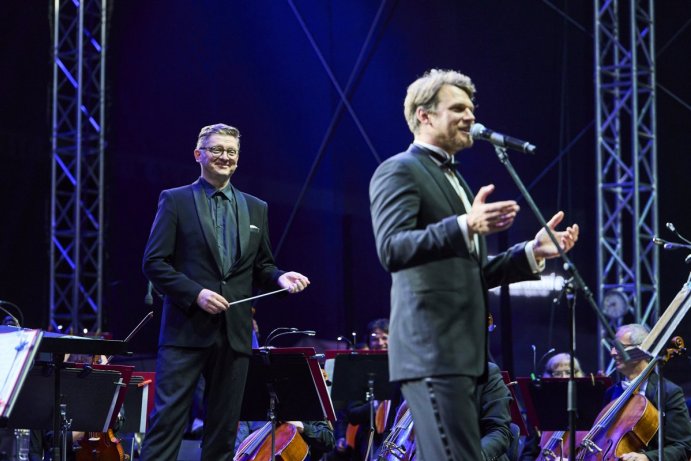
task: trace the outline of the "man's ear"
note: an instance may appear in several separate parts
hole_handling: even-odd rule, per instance
[[[195,161],[198,163],[201,161],[201,152],[199,149],[195,149],[194,152]]]
[[[429,112],[425,109],[419,106],[416,110],[416,116],[421,125],[424,125],[429,124]]]

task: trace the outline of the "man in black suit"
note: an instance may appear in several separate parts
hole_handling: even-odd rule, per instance
[[[201,169],[201,177],[193,184],[163,191],[159,199],[158,209],[144,254],[143,269],[146,276],[164,296],[156,371],[155,405],[142,449],[142,459],[148,461],[175,460],[186,424],[196,385],[201,374],[205,379],[205,427],[202,442],[202,459],[210,461],[231,460],[251,350],[252,316],[250,302],[228,306],[231,302],[251,297],[253,287],[266,291],[284,288],[291,293],[302,291],[309,283],[307,277],[295,272],[282,272],[275,266],[268,233],[267,204],[259,199],[236,189],[230,182],[239,160],[239,130],[228,125],[217,124],[202,128],[193,154]]]
[[[691,459],[691,424],[682,389],[670,381],[663,378],[664,388],[664,404],[662,408],[664,412],[664,456],[665,461],[686,461]],[[624,378],[621,382],[608,389],[605,396],[607,402],[615,399],[620,396],[629,385],[648,365],[650,361],[641,359],[624,362],[613,347],[610,354],[615,361],[617,370]],[[618,327],[615,337],[624,348],[642,345],[649,332],[645,326],[638,324],[629,324]],[[658,461],[658,451],[657,434],[655,434],[648,445],[640,453],[636,452],[625,453],[619,459],[623,461]],[[657,393],[659,382],[659,376],[653,372],[639,389],[638,393],[643,393],[656,409],[660,410]]]
[[[536,278],[546,259],[558,256],[558,251],[542,228],[531,242],[517,245],[497,256],[488,259],[484,236],[510,228],[519,209],[515,201],[487,202],[494,185],[482,186],[475,199],[461,176],[448,166],[457,152],[472,145],[470,129],[474,122],[474,86],[468,77],[453,71],[432,70],[409,86],[404,105],[406,120],[415,138],[408,150],[384,161],[376,170],[370,184],[371,211],[378,255],[385,269],[392,273],[391,314],[389,345],[390,378],[400,383],[415,420],[418,453],[425,461],[482,459],[478,415],[474,394],[478,378],[487,376],[487,288],[505,283]],[[575,225],[555,234],[561,247],[568,251],[578,239],[579,226]],[[554,230],[565,215],[559,211],[547,224]]]

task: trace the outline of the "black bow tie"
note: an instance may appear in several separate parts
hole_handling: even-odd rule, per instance
[[[438,162],[440,167],[444,170],[452,171],[452,172],[456,170],[458,164],[455,160],[455,156],[445,156],[435,151],[429,151],[431,156]]]

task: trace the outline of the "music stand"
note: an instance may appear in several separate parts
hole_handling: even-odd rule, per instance
[[[543,431],[565,431],[569,424],[567,411],[563,410],[566,406],[568,379],[560,378],[545,378],[534,380],[528,377],[518,377],[517,379],[525,405],[529,423]],[[579,398],[576,404],[576,430],[583,431],[590,430],[597,416],[603,407],[605,391],[612,385],[610,377],[593,377],[573,378]]]
[[[318,421],[323,420],[336,421],[335,412],[327,391],[325,381],[318,363],[314,348],[310,347],[298,348],[265,348],[255,349],[251,357],[240,416],[242,421],[272,421],[272,439],[271,459],[275,459],[275,430],[277,421]]]
[[[526,424],[519,407],[516,389],[517,381],[511,382],[508,371],[501,371],[502,378],[512,397],[512,400],[510,404],[510,411],[512,422],[518,426],[520,431],[520,435],[528,435]]]
[[[370,353],[365,354],[344,352],[345,353],[336,355],[332,380],[331,398],[336,404],[336,408],[344,408],[349,401],[368,401],[368,394],[375,400],[393,400],[397,387],[389,382],[388,357],[386,351],[375,351],[378,353]]]
[[[111,418],[116,409],[115,402],[120,387],[119,383],[121,376],[120,372],[105,370],[94,370],[88,371],[77,368],[67,368],[62,370],[62,407],[66,406],[70,409],[71,429],[87,432],[106,432],[110,424]],[[54,376],[55,370],[47,365],[37,364],[30,372],[19,395],[16,405],[17,410],[8,418],[8,427],[18,428],[49,430],[53,429]]]
[[[397,385],[390,383],[388,368],[388,351],[369,351],[365,354],[344,352],[335,356],[331,393],[332,399],[336,402],[339,409],[345,407],[349,401],[365,401],[369,404],[370,418],[368,445],[367,453],[370,453],[375,428],[374,405],[374,400],[395,400]]]
[[[155,377],[155,372],[134,372],[128,385],[128,388],[123,405],[125,414],[125,420],[120,428],[120,432],[125,433],[143,433],[147,431],[148,416],[153,406],[153,385]]]
[[[97,355],[129,355],[127,342],[116,340],[110,340],[73,336],[50,332],[44,332],[38,348],[39,353],[51,353],[52,357],[51,365],[53,369],[54,382],[53,423],[53,460],[66,460],[65,433],[69,428],[66,412],[66,405],[60,403],[61,391],[61,372],[64,365],[64,358],[66,353]],[[62,450],[58,443],[58,437],[54,435],[59,433],[63,443]]]

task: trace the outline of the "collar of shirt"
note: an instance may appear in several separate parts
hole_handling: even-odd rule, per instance
[[[445,159],[451,161],[453,157],[444,150],[437,146],[426,143],[419,141],[414,141],[413,144],[418,146],[432,151],[439,154]],[[437,164],[441,166],[442,162],[435,156],[430,156]]]
[[[639,386],[638,391],[639,394],[644,394],[647,387],[647,380],[646,380]],[[623,390],[625,390],[631,386],[631,381],[625,380],[625,379],[620,382]]]
[[[200,182],[207,197],[208,198],[213,197],[216,192],[221,192],[229,201],[233,202],[233,191],[230,182],[223,188],[219,190],[217,189],[202,177],[200,177]]]

